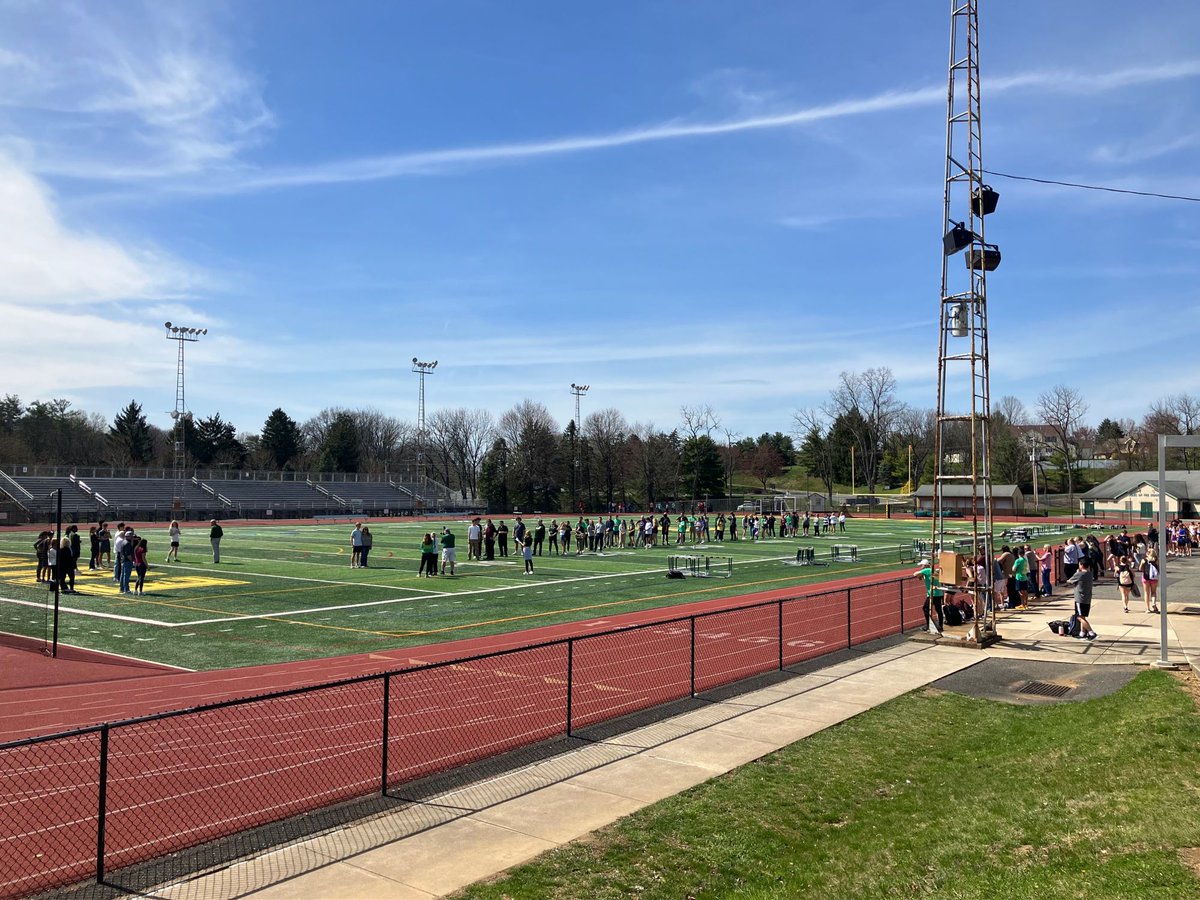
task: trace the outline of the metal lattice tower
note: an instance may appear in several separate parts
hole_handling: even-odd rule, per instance
[[[572,501],[577,503],[578,483],[581,465],[580,449],[581,433],[581,397],[586,394],[591,386],[571,383],[571,392],[575,398],[575,413],[574,456],[574,464],[572,482]]]
[[[426,436],[425,413],[425,376],[432,373],[438,364],[436,360],[429,362],[419,361],[417,357],[413,357],[411,371],[419,375],[419,397],[417,435],[417,463],[418,477],[424,491],[425,485],[425,450]]]
[[[999,196],[983,182],[980,88],[978,0],[951,0],[951,17],[943,220],[944,235],[939,312],[939,345],[933,510],[934,550],[939,553],[953,551],[956,535],[948,534],[946,488],[952,485],[970,487],[969,533],[971,546],[961,550],[973,559],[980,551],[986,555],[983,577],[975,592],[976,622],[984,627],[973,632],[978,642],[995,633],[995,604],[987,603],[992,588],[993,530],[987,300],[987,273],[1000,264],[999,248],[985,242],[985,217],[994,210]],[[947,585],[956,580],[943,564],[942,581]],[[960,269],[952,258],[962,250],[966,265]]]
[[[196,342],[200,336],[207,334],[207,330],[174,325],[169,321],[164,323],[166,339],[176,341],[178,345],[175,405],[171,415],[173,422],[173,486],[172,515],[177,518],[184,517],[186,507],[183,483],[185,478],[186,460],[185,434],[186,424],[191,418],[191,413],[187,410],[185,396],[185,343]]]

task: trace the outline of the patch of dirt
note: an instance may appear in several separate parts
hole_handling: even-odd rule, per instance
[[[1178,851],[1180,858],[1184,865],[1190,868],[1197,877],[1200,877],[1200,848],[1182,848]]]
[[[1200,675],[1196,671],[1189,667],[1184,667],[1172,673],[1176,679],[1184,689],[1192,697],[1198,708],[1200,708]]]

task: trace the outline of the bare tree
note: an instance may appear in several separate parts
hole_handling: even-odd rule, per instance
[[[862,473],[869,490],[874,491],[878,478],[879,464],[889,436],[903,407],[896,395],[896,380],[889,367],[869,368],[862,373],[842,372],[839,377],[839,384],[831,393],[829,406],[825,413],[832,418],[843,417],[851,429]]]
[[[915,491],[920,484],[928,459],[933,455],[936,420],[936,411],[930,408],[920,409],[906,406],[896,414],[891,437],[894,454],[897,458],[904,458],[907,466],[908,447],[911,447],[911,470],[912,480],[911,489]]]
[[[708,403],[697,407],[681,406],[680,413],[684,430],[689,438],[696,438],[702,434],[711,437],[713,431],[720,429],[720,420]]]
[[[993,418],[1000,415],[1011,426],[1016,427],[1029,424],[1029,413],[1023,402],[1017,397],[1010,395],[1005,395],[992,405]]]
[[[590,414],[583,422],[582,433],[593,456],[596,469],[603,479],[607,504],[613,502],[619,476],[623,472],[625,442],[629,434],[629,425],[620,411],[614,408],[606,408]]]
[[[558,425],[544,404],[525,398],[501,416],[497,424],[497,434],[506,441],[508,449],[508,472],[514,498],[519,500],[532,510],[541,508],[556,509],[560,501],[559,494],[563,474],[559,454]]]
[[[1189,394],[1183,393],[1168,398],[1167,402],[1171,410],[1178,418],[1180,434],[1188,435],[1197,434],[1197,429],[1200,424],[1200,399]],[[1184,468],[1191,470],[1196,467],[1197,451],[1189,448],[1181,450]]]
[[[732,479],[742,453],[737,444],[741,434],[723,426],[720,431],[726,437],[726,443],[721,450],[725,476],[725,495],[731,495],[733,491]]]
[[[1067,481],[1068,502],[1073,508],[1073,495],[1074,489],[1073,472],[1074,450],[1072,444],[1072,439],[1089,407],[1084,401],[1082,395],[1077,389],[1064,385],[1057,385],[1039,395],[1037,412],[1043,422],[1053,430],[1061,445]]]
[[[427,435],[432,463],[444,482],[460,491],[465,497],[474,498],[478,495],[480,471],[484,457],[494,441],[495,423],[491,413],[485,409],[470,410],[459,407],[448,409],[440,409],[427,419]]]

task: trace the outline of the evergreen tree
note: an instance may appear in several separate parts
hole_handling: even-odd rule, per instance
[[[1106,417],[1100,424],[1097,430],[1096,437],[1098,441],[1106,441],[1117,440],[1125,436],[1123,430],[1119,424]]]
[[[262,429],[260,446],[277,469],[285,469],[302,451],[302,436],[299,424],[288,416],[281,408],[276,408],[267,418]]]
[[[117,415],[110,430],[110,441],[121,456],[133,465],[147,465],[153,455],[153,440],[149,424],[142,412],[142,407],[136,401],[132,401]]]
[[[681,476],[693,500],[703,496],[724,497],[724,469],[719,448],[710,436],[704,435],[688,438],[683,442],[681,458]]]
[[[487,502],[489,511],[498,512],[505,512],[511,509],[508,485],[508,443],[502,438],[497,438],[483,460],[479,480],[479,493]]]
[[[358,472],[361,464],[361,444],[356,424],[351,414],[343,412],[338,414],[328,428],[319,455],[318,465],[321,471],[334,472]]]

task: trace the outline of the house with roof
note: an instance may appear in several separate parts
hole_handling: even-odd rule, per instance
[[[1120,514],[1132,519],[1144,519],[1148,521],[1157,516],[1159,490],[1157,470],[1121,472],[1079,496],[1080,515]],[[1200,471],[1167,470],[1164,490],[1168,517],[1197,518],[1196,506],[1200,499]]]
[[[1024,511],[1024,495],[1016,484],[999,485],[993,484],[991,488],[993,515],[1021,515]],[[964,515],[970,515],[972,510],[972,487],[968,484],[945,484],[942,488],[943,507],[948,510],[958,510]],[[914,494],[917,509],[932,511],[933,507],[934,493],[932,484],[925,484],[920,486]],[[982,505],[977,512],[982,515]]]

